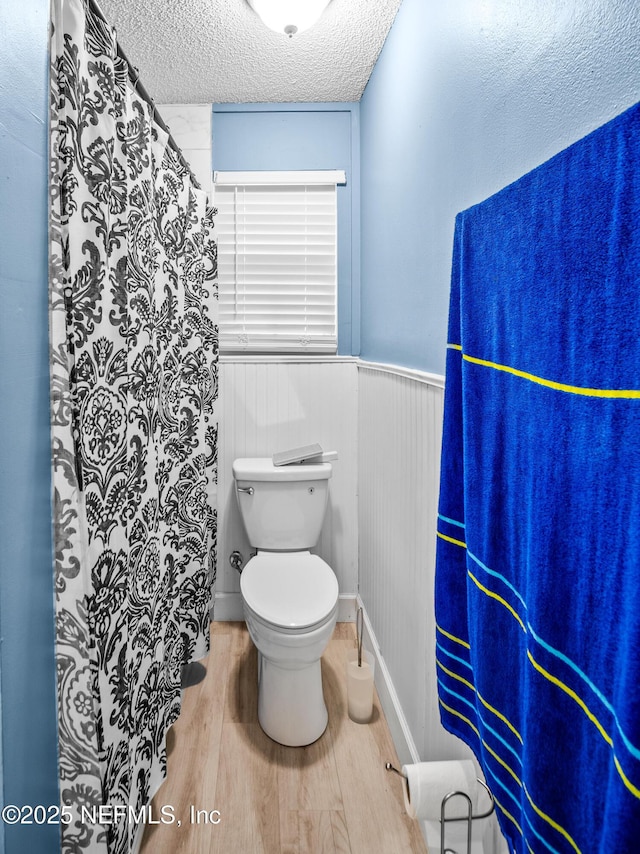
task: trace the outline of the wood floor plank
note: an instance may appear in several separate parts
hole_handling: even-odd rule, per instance
[[[354,645],[357,638],[355,624],[353,623],[343,622],[345,623],[337,623],[332,638],[334,640],[353,640]]]
[[[305,747],[286,747],[281,745],[277,746],[278,784],[281,810],[342,810],[342,799],[333,750],[331,733],[328,728],[321,738],[312,744]]]
[[[257,723],[257,652],[250,638],[244,623],[229,623],[229,633],[231,641],[227,698],[224,714],[224,722],[249,723]]]
[[[300,854],[335,854],[331,817],[331,813],[326,811],[300,811],[298,815],[300,834]]]
[[[199,699],[197,714],[198,728],[201,734],[201,751],[190,768],[191,789],[190,814],[198,817],[197,821],[189,822],[188,845],[184,850],[190,854],[209,854],[211,847],[211,838],[217,831],[218,825],[213,823],[220,818],[215,812],[217,808],[217,784],[226,698],[228,692],[231,639],[229,635],[216,633],[212,638],[212,647],[207,666],[208,672]]]
[[[153,813],[161,816],[163,807],[170,806],[177,820],[174,824],[148,825],[139,854],[209,854],[208,832],[190,821],[191,809],[215,808],[215,789],[221,740],[225,689],[230,658],[230,637],[212,633],[210,654],[204,663],[207,673],[203,681],[184,691],[181,715],[168,733],[168,776],[153,800]]]
[[[284,810],[280,808],[280,848],[281,854],[300,854],[299,841],[298,814],[298,810]]]
[[[398,760],[390,738],[385,738],[379,727],[388,730],[376,692],[374,692],[374,709],[371,723],[358,725],[347,717],[346,677],[334,685],[331,700],[334,715],[330,722],[334,750],[344,805],[344,812],[352,854],[369,854],[375,841],[376,850],[391,854],[425,854],[426,849],[418,824],[409,819],[404,810],[400,779],[385,770],[385,762],[390,761],[397,765]],[[350,642],[337,640],[330,644],[325,654],[327,667],[344,672],[347,652],[352,647]]]
[[[345,818],[343,811],[333,811],[331,814],[331,820],[334,844],[336,854],[351,854],[351,849],[349,841],[348,831]]]
[[[233,629],[233,627],[239,625],[239,622],[223,621],[215,621],[211,623],[211,634],[226,634],[230,633]]]
[[[217,832],[213,835],[210,854],[229,854],[234,851],[249,854],[280,854],[280,837],[276,753],[277,746],[263,733],[258,724],[246,724],[227,722],[223,726],[222,741],[218,774],[218,801],[222,819]]]

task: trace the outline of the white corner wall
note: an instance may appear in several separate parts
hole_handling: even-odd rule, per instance
[[[359,388],[359,517],[360,595],[419,756],[424,760],[467,758],[469,751],[461,742],[444,731],[439,722],[435,666],[434,582],[436,527],[443,406],[443,381],[441,377],[376,365],[361,365]]]
[[[360,362],[358,391],[359,551],[360,558],[359,595],[365,610],[365,642],[378,660],[376,684],[401,764],[420,761],[476,759],[467,745],[443,729],[440,723],[436,679],[434,589],[436,531],[444,392],[444,378],[407,369]],[[494,816],[474,826],[473,852],[508,854]],[[440,852],[440,827],[438,822],[422,822],[422,831],[430,852]]]
[[[157,106],[158,110],[175,141],[179,146],[194,175],[210,199],[212,198],[212,130],[211,126],[212,104],[162,104]]]

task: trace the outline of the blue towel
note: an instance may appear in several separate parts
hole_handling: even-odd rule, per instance
[[[473,748],[494,794],[501,828],[517,854],[640,852],[640,103],[484,202],[458,215],[456,222],[450,312],[436,576],[437,667],[441,723]]]

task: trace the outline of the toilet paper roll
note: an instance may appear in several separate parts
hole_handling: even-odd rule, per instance
[[[412,818],[422,820],[440,820],[442,799],[451,792],[458,791],[466,793],[471,799],[473,813],[477,813],[478,798],[480,786],[477,782],[475,768],[471,760],[463,761],[441,761],[416,763],[403,766],[402,771],[407,778],[404,788],[404,800],[406,813]],[[446,817],[467,817],[467,802],[462,798],[453,798],[447,805]]]

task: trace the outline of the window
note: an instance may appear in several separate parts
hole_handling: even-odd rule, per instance
[[[222,353],[256,352],[265,353],[335,353],[337,348],[337,225],[336,184],[345,182],[344,172],[215,172],[215,205],[219,209],[217,218],[220,348]]]

